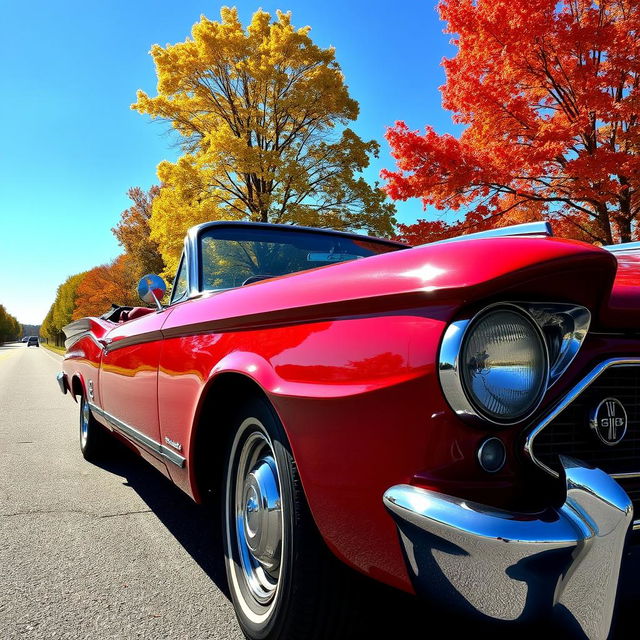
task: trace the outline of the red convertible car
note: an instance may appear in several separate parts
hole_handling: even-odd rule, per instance
[[[546,223],[531,223],[412,248],[394,242],[334,231],[255,223],[215,222],[191,228],[167,306],[115,307],[101,318],[84,318],[65,327],[67,352],[57,382],[80,403],[80,449],[88,460],[101,455],[108,431],[127,443],[197,502],[220,496],[228,584],[241,628],[248,638],[334,637],[340,617],[331,613],[346,602],[333,583],[334,557],[372,578],[459,611],[509,623],[552,619],[596,639],[609,635],[623,557],[634,544],[640,522],[632,517],[640,497],[640,252],[635,245],[601,248],[552,236]],[[144,301],[160,300],[164,289],[157,276],[140,281]]]

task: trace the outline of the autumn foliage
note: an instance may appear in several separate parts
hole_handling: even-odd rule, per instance
[[[135,290],[136,283],[128,256],[123,254],[110,263],[96,267],[88,271],[71,276],[58,287],[55,299],[41,326],[40,332],[42,336],[59,345],[64,344],[63,328],[73,320],[89,316],[100,316],[110,309],[112,304],[127,305],[133,306],[140,303]]]
[[[139,303],[139,299],[134,291],[136,282],[132,276],[132,272],[126,255],[121,255],[109,264],[101,265],[86,272],[79,282],[76,291],[75,305],[72,314],[73,320],[89,316],[100,316],[110,308],[112,303],[133,306]]]
[[[40,328],[40,335],[49,340],[61,346],[64,341],[63,327],[71,321],[76,302],[77,294],[77,289],[80,283],[85,276],[85,272],[73,275],[66,279],[65,282],[58,286],[55,299],[50,308]]]
[[[122,212],[120,220],[112,231],[125,251],[127,258],[127,264],[131,271],[130,278],[137,281],[145,275],[151,273],[161,273],[164,269],[164,264],[157,243],[150,238],[150,230],[149,221],[151,217],[153,202],[160,192],[160,187],[154,185],[147,192],[139,187],[134,187],[129,190],[127,195],[132,202],[131,206]]]
[[[380,148],[376,141],[364,141],[347,125],[358,117],[358,103],[350,96],[333,48],[321,49],[309,37],[309,27],[295,29],[289,13],[277,12],[276,18],[258,9],[246,30],[240,22],[236,9],[222,8],[220,22],[203,18],[193,26],[191,38],[175,45],[155,46],[151,50],[158,78],[158,95],[153,97],[140,90],[133,109],[170,123],[180,136],[184,153],[176,162],[161,162],[157,172],[163,188],[154,201],[150,225],[153,239],[158,243],[169,273],[175,273],[185,231],[192,225],[212,220],[227,219],[299,224],[342,229],[357,228],[383,235],[392,233],[394,207],[380,189],[368,185],[360,174]]]
[[[640,112],[640,3],[634,0],[500,0],[442,0],[439,13],[459,50],[455,58],[445,60],[446,83],[442,88],[443,106],[453,112],[454,121],[466,126],[459,138],[436,133],[430,126],[421,134],[400,121],[386,133],[397,165],[396,170],[383,172],[388,193],[395,199],[422,198],[423,204],[444,211],[469,211],[464,221],[450,226],[437,220],[399,228],[403,237],[421,241],[502,224],[507,220],[551,219],[562,234],[607,244],[635,239],[638,233],[640,170],[640,138],[637,119]]]
[[[386,192],[394,199],[422,198],[425,208],[463,217],[454,223],[435,218],[397,227],[398,236],[412,245],[494,227],[545,219],[551,221],[558,235],[607,244],[640,238],[640,131],[640,2],[630,0],[440,0],[439,11],[458,53],[443,62],[447,79],[442,89],[443,105],[463,129],[459,137],[438,134],[431,126],[418,133],[399,121],[386,134],[397,168],[383,171]],[[147,272],[175,273],[187,227],[219,218],[365,230],[377,236],[394,233],[394,208],[381,190],[366,183],[360,174],[379,149],[377,141],[364,141],[348,126],[358,117],[359,104],[351,97],[332,48],[322,49],[311,40],[309,27],[294,28],[289,13],[257,11],[246,28],[240,23],[236,9],[222,8],[220,22],[202,17],[184,42],[151,48],[158,78],[157,96],[139,90],[133,109],[170,124],[177,134],[183,152],[176,162],[163,161],[158,167],[159,186],[128,191],[132,203],[113,230],[125,253],[111,263],[74,276],[61,285],[43,327],[43,334],[60,339],[61,328],[73,318],[103,314],[112,303],[136,305],[135,282]]]

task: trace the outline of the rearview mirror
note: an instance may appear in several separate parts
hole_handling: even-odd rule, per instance
[[[165,294],[166,290],[166,284],[160,276],[153,274],[147,274],[140,280],[137,288],[138,294],[142,301],[148,304],[156,303],[155,304],[159,311],[163,309],[161,301]]]

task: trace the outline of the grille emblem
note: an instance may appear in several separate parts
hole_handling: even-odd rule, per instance
[[[590,417],[590,426],[604,445],[613,446],[619,443],[624,437],[626,433],[628,421],[626,411],[622,403],[616,398],[609,397],[602,400],[592,411]]]

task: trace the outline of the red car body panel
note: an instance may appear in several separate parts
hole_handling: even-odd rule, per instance
[[[324,540],[338,557],[361,571],[394,586],[412,591],[394,522],[383,507],[382,495],[391,484],[410,483],[502,507],[534,508],[541,495],[532,495],[530,477],[535,472],[521,457],[522,436],[561,392],[596,360],[610,354],[640,355],[638,341],[611,334],[639,326],[636,263],[624,266],[614,286],[617,263],[614,254],[589,245],[562,239],[514,237],[432,245],[390,253],[286,276],[219,293],[209,293],[115,327],[105,336],[112,341],[101,367],[98,400],[102,408],[158,440],[176,443],[186,460],[184,467],[153,461],[194,499],[201,500],[195,466],[198,429],[222,430],[213,411],[201,422],[200,409],[210,386],[220,375],[234,373],[250,379],[267,395],[285,428],[313,517]],[[500,430],[509,454],[505,468],[490,477],[481,472],[476,460],[477,447],[490,430],[477,429],[460,420],[444,400],[437,373],[438,352],[444,331],[450,321],[499,300],[572,302],[592,310],[594,335],[589,336],[576,359],[529,423]],[[64,365],[68,377],[96,378],[101,354],[90,338],[84,337],[70,350]],[[118,349],[118,342],[127,339],[137,344]]]
[[[161,314],[155,313],[148,314],[117,326],[107,336],[109,346],[118,348],[106,350],[103,355],[100,369],[99,384],[103,409],[113,416],[135,426],[138,431],[158,442],[161,441],[158,408],[158,370],[162,347],[162,335],[160,329],[171,313],[171,308]],[[167,475],[166,465],[140,447],[140,453],[157,468]],[[145,341],[122,347],[121,344],[143,335],[147,336]]]
[[[617,255],[618,266],[615,283],[608,304],[603,308],[602,323],[606,326],[610,326],[622,329],[638,330],[640,326],[640,306],[638,302],[638,293],[640,285],[640,250],[620,252]]]

